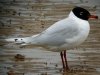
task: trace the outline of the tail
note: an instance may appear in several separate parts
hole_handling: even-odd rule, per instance
[[[29,42],[25,42],[28,40],[28,37],[24,37],[26,38],[8,38],[4,40],[7,42],[17,44],[24,44]]]
[[[20,38],[8,38],[4,40],[7,42],[9,42],[22,45],[29,45],[31,42],[38,34],[28,37]]]

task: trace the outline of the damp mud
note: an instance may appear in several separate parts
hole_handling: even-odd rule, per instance
[[[0,51],[1,49],[0,58],[0,75],[99,75],[100,73],[100,53],[92,51],[92,50],[85,51],[80,49],[70,50],[67,51],[67,55],[69,67],[70,67],[70,71],[66,72],[68,71],[63,71],[62,66],[62,65],[59,52],[53,52],[41,50],[37,48],[33,49],[32,48],[18,49],[10,49],[4,48],[2,49],[1,47]]]
[[[57,21],[67,17],[72,8],[76,6],[80,6],[85,8],[91,12],[89,13],[92,13],[98,15],[99,18],[100,16],[100,5],[99,0],[54,0],[0,0],[0,9],[1,7],[0,14],[0,75],[100,75],[100,18],[97,20],[89,20],[90,25],[91,29],[90,33],[87,39],[83,44],[76,48],[75,49],[67,50],[67,55],[68,63],[70,70],[71,71],[65,71],[62,69],[62,65],[61,61],[60,54],[59,52],[53,52],[46,50],[42,50],[39,48],[34,47],[30,45],[31,46],[23,46],[17,45],[13,43],[8,43],[4,41],[3,40],[7,38],[24,37],[31,36],[33,35],[41,32],[50,26]]]

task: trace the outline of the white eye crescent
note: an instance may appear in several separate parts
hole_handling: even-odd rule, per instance
[[[83,15],[83,12],[80,12],[80,15]]]

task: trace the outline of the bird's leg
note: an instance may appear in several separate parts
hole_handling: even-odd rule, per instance
[[[62,58],[63,69],[65,69],[64,57],[63,56],[63,52],[64,51],[60,52],[61,60]]]
[[[66,54],[66,50],[64,50],[64,55],[65,65],[65,69],[68,70],[69,70],[69,66],[68,66]]]

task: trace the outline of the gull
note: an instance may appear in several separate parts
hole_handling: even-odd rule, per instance
[[[20,38],[10,38],[4,39],[9,42],[13,42],[17,44],[26,45],[31,45],[31,44],[38,47],[41,47],[47,50],[53,51],[60,52],[60,54],[62,61],[63,69],[68,70],[69,70],[69,66],[68,66],[66,54],[66,50],[77,47],[78,46],[84,42],[88,36],[89,35],[90,27],[88,20],[91,18],[94,19],[98,19],[98,16],[94,15],[92,15],[85,9],[81,7],[74,7],[70,12],[68,16],[68,17],[65,18],[55,23],[48,28],[42,32],[38,34],[28,37]]]

